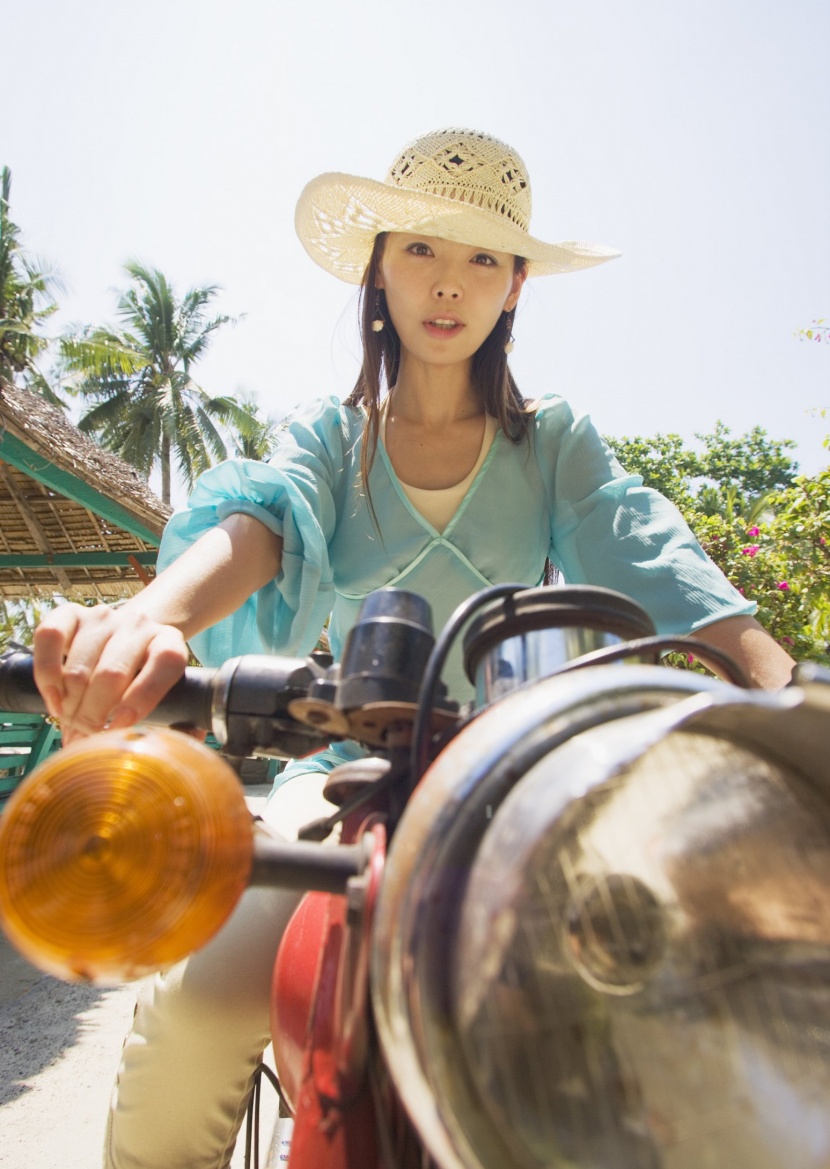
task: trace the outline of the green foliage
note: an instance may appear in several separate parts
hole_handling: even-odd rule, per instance
[[[721,515],[728,519],[738,515],[753,520],[763,511],[770,493],[782,490],[793,483],[798,467],[786,452],[796,445],[792,440],[771,440],[761,427],[755,427],[747,434],[734,439],[725,424],[718,421],[713,432],[695,436],[702,445],[701,451],[690,450],[678,434],[657,435],[652,438],[607,438],[609,445],[627,471],[642,475],[645,484],[658,490],[685,512],[693,510],[709,515]]]
[[[162,272],[132,262],[125,266],[133,285],[119,297],[118,310],[122,328],[86,328],[65,336],[60,343],[64,368],[70,376],[69,389],[91,403],[78,426],[149,477],[154,465],[161,464],[163,502],[170,503],[172,465],[174,460],[186,485],[191,488],[199,474],[215,461],[228,457],[220,425],[248,425],[248,416],[231,397],[211,396],[194,381],[191,371],[207,349],[216,331],[232,319],[224,315],[209,317],[206,310],[219,291],[214,285],[191,289],[180,300]]]
[[[36,363],[51,343],[41,332],[42,325],[58,310],[51,293],[61,288],[60,279],[23,250],[20,240],[20,230],[10,217],[11,172],[7,166],[0,171],[0,378],[13,383],[20,375],[27,387],[41,394],[54,404],[64,405]]]
[[[825,318],[813,319],[811,327],[798,330],[796,334],[802,341],[808,341],[830,343],[830,325]],[[823,418],[827,417],[827,408],[821,408],[814,412]],[[830,436],[826,436],[823,441],[823,447],[830,449]]]
[[[815,660],[829,666],[830,618],[830,470],[824,470],[814,477],[799,477],[791,486],[769,498],[770,509],[763,520],[748,527],[740,516],[730,520],[720,515],[686,515],[705,550],[744,595],[758,604],[758,621],[798,660]]]
[[[261,461],[267,461],[273,452],[277,442],[279,427],[277,420],[270,416],[260,417],[258,403],[251,395],[243,393],[238,404],[239,413],[231,430],[230,437],[236,457]]]
[[[826,342],[830,341],[830,327],[825,318],[818,318],[813,321],[810,327],[798,330],[796,334],[801,340],[820,342]]]
[[[793,440],[769,440],[765,430],[757,426],[744,436],[733,439],[728,428],[719,420],[713,432],[707,435],[695,434],[705,449],[701,457],[703,478],[722,494],[724,506],[710,505],[706,514],[747,514],[751,508],[752,501],[789,486],[795,478],[797,466],[786,452],[796,446]]]
[[[0,653],[12,642],[26,646],[31,646],[34,629],[48,612],[59,602],[58,598],[43,598],[39,600],[17,601],[10,601],[0,598]]]
[[[796,477],[797,466],[787,453],[795,443],[771,440],[760,427],[736,439],[720,421],[711,434],[696,436],[704,448],[700,452],[688,449],[678,435],[658,435],[654,438],[608,439],[610,445],[628,471],[641,474],[645,482],[669,497],[680,509],[707,553],[745,597],[758,603],[758,619],[796,660],[813,660],[830,664],[830,468],[813,477]],[[689,664],[678,656],[671,659],[680,666]]]
[[[658,434],[651,438],[633,437],[612,438],[606,435],[606,440],[623,467],[630,473],[641,475],[645,485],[659,491],[683,511],[693,505],[692,483],[702,474],[700,455],[686,447],[680,435],[671,434]]]

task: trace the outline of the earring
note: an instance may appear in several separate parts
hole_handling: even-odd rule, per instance
[[[375,301],[375,317],[371,324],[372,331],[378,333],[383,330],[385,323],[385,319],[383,313],[381,294],[381,290],[376,288]]]
[[[515,310],[511,310],[506,313],[506,324],[507,340],[504,345],[504,351],[507,356],[514,350],[514,338],[512,332],[512,327]]]

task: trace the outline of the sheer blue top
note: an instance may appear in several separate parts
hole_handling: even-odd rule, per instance
[[[184,509],[173,515],[164,534],[158,563],[162,568],[207,530],[232,513],[251,514],[284,539],[282,571],[230,617],[193,639],[193,650],[203,663],[215,665],[236,654],[271,652],[305,654],[313,648],[328,616],[331,648],[337,658],[364,597],[379,586],[396,586],[419,593],[430,602],[437,630],[461,601],[479,589],[502,581],[539,585],[548,556],[570,584],[590,583],[618,590],[644,606],[660,633],[686,633],[725,617],[755,612],[707,557],[674,505],[621,468],[587,416],[575,416],[565,399],[550,394],[537,403],[527,442],[515,444],[500,430],[475,478],[443,534],[435,530],[409,502],[380,443],[368,480],[378,526],[374,526],[361,481],[360,462],[365,413],[332,397],[301,408],[283,423],[278,449],[269,463],[244,460],[225,462],[203,474]],[[469,692],[457,657],[446,676],[452,693],[463,699]]]

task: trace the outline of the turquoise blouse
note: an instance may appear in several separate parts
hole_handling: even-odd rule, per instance
[[[526,443],[513,444],[501,430],[448,527],[440,534],[411,506],[380,443],[368,481],[378,525],[376,529],[360,481],[360,457],[365,413],[332,397],[301,408],[284,422],[276,455],[267,463],[244,460],[225,462],[203,474],[184,509],[171,517],[162,542],[158,566],[166,566],[207,530],[232,513],[251,514],[284,539],[282,572],[230,617],[193,639],[193,650],[204,664],[216,665],[236,654],[272,652],[303,655],[313,648],[329,614],[331,649],[337,658],[365,596],[382,585],[412,590],[430,601],[437,632],[460,602],[486,585],[509,582],[539,585],[548,556],[570,584],[588,583],[616,589],[642,604],[661,633],[687,633],[723,617],[753,613],[755,606],[744,599],[709,560],[674,505],[621,468],[587,416],[575,416],[566,401],[552,394],[539,401]],[[456,698],[470,693],[457,656],[445,676]]]

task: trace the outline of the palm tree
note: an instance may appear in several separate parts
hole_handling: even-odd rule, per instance
[[[240,416],[237,420],[230,436],[237,457],[267,462],[276,446],[280,425],[272,416],[259,417],[259,405],[252,395],[243,391],[239,403]]]
[[[0,596],[0,653],[10,645],[31,645],[35,628],[49,611],[55,607],[58,602],[58,598],[37,598],[25,600],[9,600]]]
[[[20,230],[10,217],[11,171],[4,166],[0,172],[0,378],[13,383],[22,374],[26,386],[39,392],[53,404],[64,405],[37,366],[36,360],[51,342],[37,331],[58,308],[52,297],[53,292],[61,289],[60,278],[26,253],[20,244]]]
[[[163,502],[170,504],[172,460],[189,489],[200,473],[215,461],[228,456],[218,424],[233,425],[245,415],[231,397],[212,397],[193,380],[192,369],[208,348],[216,330],[233,319],[223,314],[210,319],[205,311],[218,292],[216,285],[193,288],[180,300],[162,272],[133,261],[124,266],[133,283],[117,302],[121,329],[89,328],[62,339],[61,347],[65,369],[75,378],[70,390],[94,403],[79,421],[79,427],[148,476],[156,464],[160,464]]]

